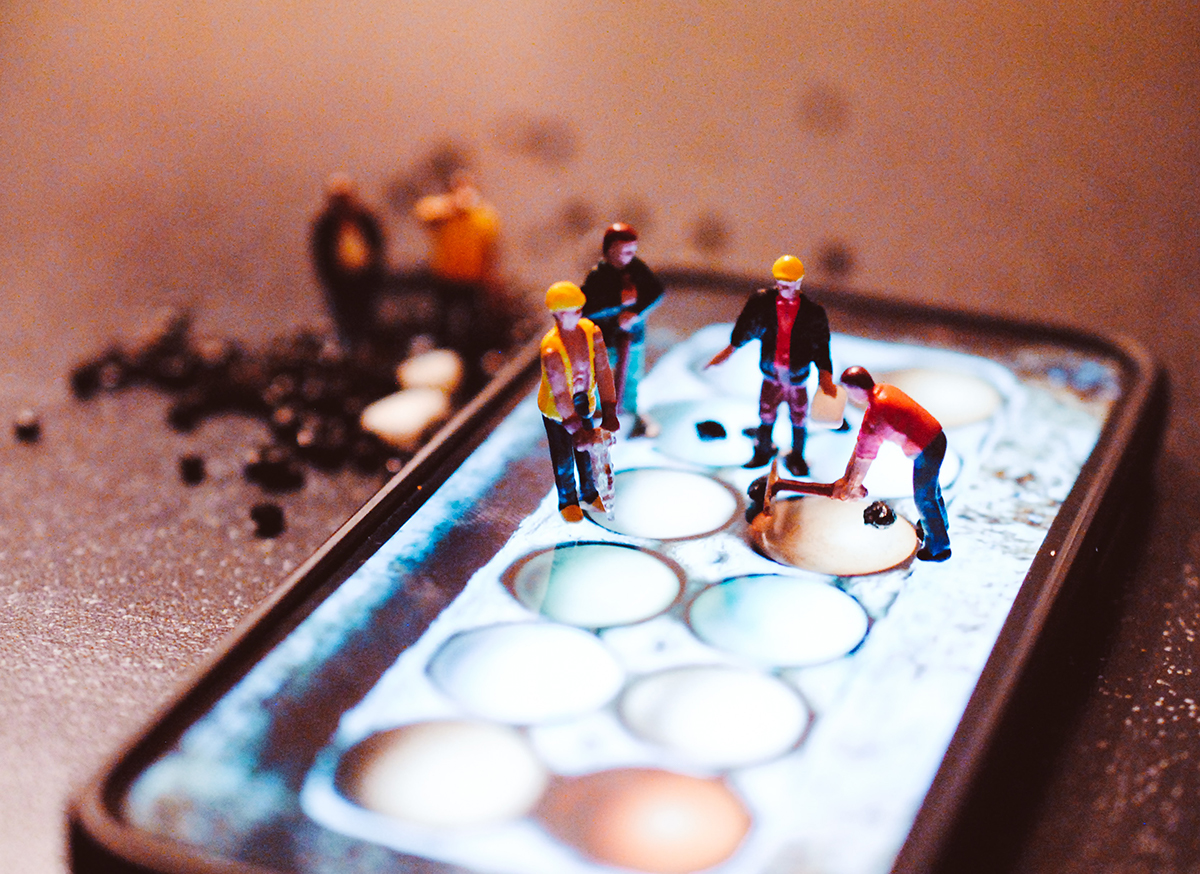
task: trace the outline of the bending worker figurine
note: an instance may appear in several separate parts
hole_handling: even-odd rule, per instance
[[[941,562],[951,557],[947,514],[939,483],[939,474],[948,444],[942,426],[931,414],[895,386],[876,383],[864,368],[856,366],[847,369],[840,377],[851,401],[866,409],[854,451],[843,477],[833,484],[833,497],[843,500],[864,498],[867,493],[862,483],[883,441],[888,440],[899,445],[907,456],[914,459],[913,478],[914,501],[921,518],[923,543],[917,554],[917,559]]]
[[[543,415],[555,477],[560,513],[567,522],[578,522],[584,517],[578,502],[580,498],[603,511],[587,446],[605,439],[593,426],[592,419],[599,411],[602,415],[600,429],[615,433],[619,428],[616,412],[616,394],[605,345],[600,329],[582,314],[585,298],[580,288],[569,282],[557,282],[546,292],[546,304],[556,324],[543,338],[540,345],[542,376],[537,403]],[[580,478],[576,492],[575,467]]]
[[[779,405],[786,402],[790,413],[793,434],[792,449],[784,460],[788,470],[795,476],[807,475],[808,467],[803,457],[808,406],[806,383],[812,362],[818,367],[820,391],[834,399],[838,392],[832,375],[829,324],[824,308],[803,295],[800,289],[805,269],[799,258],[786,254],[775,261],[772,268],[775,288],[758,290],[746,303],[734,326],[729,345],[715,356],[706,366],[710,367],[725,362],[736,349],[755,339],[761,340],[760,369],[763,377],[759,406],[760,425],[754,433],[755,444],[753,457],[743,467],[752,468],[765,466],[776,453],[771,436]]]
[[[601,329],[607,347],[614,378],[618,406],[636,417],[630,433],[634,436],[654,429],[639,413],[637,399],[638,385],[645,371],[645,315],[662,298],[663,286],[644,262],[637,258],[638,236],[634,227],[624,223],[615,223],[606,230],[602,242],[602,258],[586,277],[582,287],[586,300],[583,313]]]

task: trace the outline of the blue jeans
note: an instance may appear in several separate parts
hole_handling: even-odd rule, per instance
[[[575,469],[578,468],[579,488],[584,502],[593,502],[598,496],[593,474],[589,452],[575,450],[573,437],[561,423],[543,416],[554,472],[560,510],[579,503],[579,495],[576,489]],[[588,421],[588,395],[582,391],[573,396],[576,413]]]
[[[934,556],[949,548],[948,519],[939,481],[940,468],[943,462],[947,446],[947,442],[944,432],[940,432],[915,459],[913,476],[914,498],[925,532],[924,544]]]

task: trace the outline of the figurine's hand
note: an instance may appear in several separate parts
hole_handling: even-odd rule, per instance
[[[598,435],[594,429],[589,424],[585,423],[578,431],[573,434],[575,449],[584,450],[595,442]]]
[[[574,413],[563,419],[562,424],[569,434],[576,435],[584,426],[584,420],[577,414]]]
[[[632,311],[622,311],[618,317],[618,324],[621,329],[628,330],[637,324],[641,319],[641,315]]]
[[[868,493],[866,488],[860,484],[852,486],[848,478],[844,476],[833,484],[832,497],[839,500],[845,501],[862,499],[866,497]]]
[[[837,386],[831,373],[826,371],[818,371],[820,390],[826,395],[832,398],[837,398]]]
[[[620,426],[616,411],[615,405],[602,405],[602,415],[601,428],[610,432],[615,433],[619,430]]]

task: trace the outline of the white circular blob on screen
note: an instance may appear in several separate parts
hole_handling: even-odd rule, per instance
[[[912,497],[913,493],[913,473],[914,459],[908,458],[897,444],[884,441],[869,469],[863,484],[867,488],[869,499]],[[948,446],[938,476],[940,485],[945,488],[953,484],[961,470],[962,464],[961,456]]]
[[[408,822],[433,827],[471,827],[507,821],[524,816],[535,806],[546,788],[549,776],[524,737],[513,728],[496,724],[460,721],[439,721],[414,724],[374,734],[347,752],[339,764],[336,781],[340,792],[353,802],[371,811]]]
[[[878,573],[895,567],[911,559],[920,545],[914,526],[907,519],[897,516],[891,524],[880,527],[867,523],[863,516],[871,500],[845,501],[819,496],[800,496],[773,502],[770,515],[763,513],[754,517],[748,535],[757,548],[775,561],[812,572],[834,576],[854,576]]]
[[[993,385],[980,377],[965,373],[945,370],[913,368],[883,374],[876,378],[879,382],[894,385],[927,410],[945,429],[975,423],[989,418],[1001,404],[1001,395]]]
[[[752,400],[713,398],[700,401],[688,401],[656,406],[649,412],[660,425],[660,433],[655,442],[655,448],[669,457],[711,467],[724,467],[744,464],[753,454],[753,441],[742,432],[746,428],[759,426],[758,407]]]
[[[689,623],[697,637],[713,646],[770,666],[800,666],[818,664],[844,656],[858,646],[867,632],[868,617],[857,601],[837,588],[820,582],[780,576],[765,575],[738,578],[707,588],[693,601],[689,613]]]
[[[456,634],[447,640],[429,661],[428,673],[437,686],[476,716],[516,725],[531,725],[571,718],[601,707],[614,698],[624,681],[624,672],[609,649],[593,635],[580,629],[548,623],[516,623],[488,626]]]
[[[679,573],[659,557],[639,549],[618,544],[581,543],[564,545],[533,555],[515,568],[509,577],[508,584],[515,597],[524,605],[557,622],[584,628],[605,628],[636,623],[662,613],[678,598],[683,582]]]
[[[762,374],[760,367],[760,349],[758,343],[748,343],[735,350],[729,359],[721,364],[713,367],[705,367],[721,347],[706,350],[692,361],[692,370],[721,394],[757,400],[761,388]],[[727,334],[724,342],[728,341]]]
[[[615,477],[614,518],[610,520],[601,512],[589,507],[584,508],[593,521],[609,530],[629,536],[662,540],[690,538],[712,533],[727,525],[738,511],[738,498],[732,490],[716,480],[698,473],[660,468],[639,468],[618,472]]]
[[[620,702],[620,713],[632,732],[646,740],[676,751],[700,766],[717,768],[733,768],[772,760],[794,748],[805,731],[810,713],[795,691],[776,678],[756,671],[727,666],[708,665],[672,669],[643,677],[629,687]]]

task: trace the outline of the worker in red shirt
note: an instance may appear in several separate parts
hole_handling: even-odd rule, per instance
[[[883,442],[890,441],[899,445],[906,455],[914,460],[913,477],[914,502],[920,515],[923,542],[916,558],[927,561],[944,561],[951,556],[947,515],[939,481],[940,469],[946,452],[947,442],[942,426],[931,414],[895,386],[876,383],[866,369],[856,366],[845,369],[840,380],[852,402],[866,408],[854,451],[843,477],[834,483],[833,496],[844,501],[864,498],[867,492],[862,483]]]

